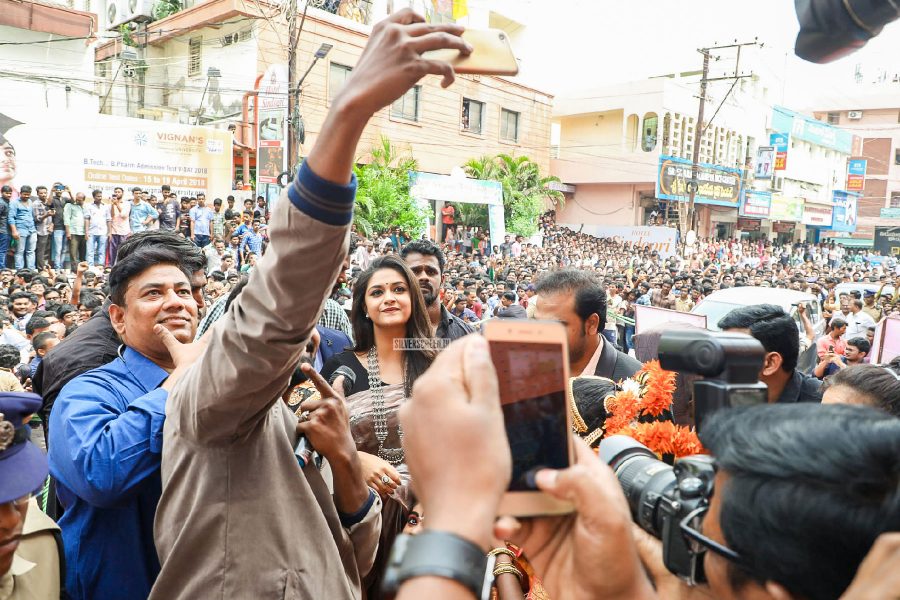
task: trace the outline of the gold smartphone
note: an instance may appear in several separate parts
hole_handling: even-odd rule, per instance
[[[461,55],[459,51],[450,49],[425,52],[422,57],[434,60],[442,60],[450,63],[457,74],[505,75],[510,76],[515,75],[519,72],[519,67],[506,33],[497,29],[468,29],[461,35],[474,49],[468,56]]]
[[[484,331],[498,378],[501,404],[512,457],[512,476],[509,488],[502,498],[499,511],[501,515],[524,516],[563,514],[574,510],[570,503],[558,500],[538,490],[534,482],[534,474],[542,468],[565,469],[574,461],[571,418],[566,397],[566,383],[568,379],[567,342],[565,330],[559,323],[530,320],[491,319],[484,324]]]

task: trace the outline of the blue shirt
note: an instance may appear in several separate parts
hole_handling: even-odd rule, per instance
[[[8,221],[9,225],[14,225],[20,235],[29,235],[36,232],[33,213],[30,199],[27,203],[23,203],[20,198],[11,201],[9,206]]]
[[[158,211],[147,202],[142,201],[140,204],[131,203],[130,218],[130,224],[132,233],[137,233],[147,230],[148,226],[144,224],[148,217],[158,218]]]
[[[213,211],[208,207],[194,206],[189,213],[194,225],[193,231],[194,235],[210,236],[210,224],[214,216]]]
[[[88,600],[104,598],[147,598],[160,569],[153,537],[154,516],[161,493],[161,453],[167,391],[158,387],[169,376],[163,369],[133,349],[126,347],[120,357],[105,365],[82,374],[63,387],[52,410],[49,446],[50,473],[58,480],[58,495],[66,509],[59,522],[65,549],[67,589],[73,600]]]
[[[244,235],[241,245],[242,254],[245,248],[249,248],[250,252],[259,256],[262,256],[262,248],[263,238],[261,234],[251,232]]]

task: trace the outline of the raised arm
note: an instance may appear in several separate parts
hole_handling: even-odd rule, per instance
[[[227,443],[249,432],[284,391],[346,255],[356,186],[352,171],[357,143],[371,115],[394,101],[429,73],[443,74],[445,87],[454,81],[450,64],[422,59],[421,52],[440,48],[471,49],[461,38],[462,27],[450,24],[428,25],[410,10],[403,10],[377,25],[352,75],[335,100],[314,147],[291,186],[285,191],[271,218],[269,250],[253,272],[248,285],[227,312],[205,336],[210,346],[176,383],[169,403],[179,408],[181,434],[205,444]]]

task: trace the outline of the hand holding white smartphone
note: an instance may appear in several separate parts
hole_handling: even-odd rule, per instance
[[[513,464],[511,483],[500,504],[499,513],[503,515],[528,516],[563,514],[573,511],[571,504],[552,497],[538,490],[535,485],[534,474],[542,468],[565,469],[574,462],[573,455],[571,418],[566,395],[566,383],[569,378],[565,329],[559,323],[530,320],[493,319],[484,324],[484,334],[489,344],[493,364],[497,373],[501,403]]]

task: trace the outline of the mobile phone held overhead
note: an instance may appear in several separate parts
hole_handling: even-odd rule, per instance
[[[457,74],[502,75],[513,76],[518,74],[519,66],[514,54],[507,34],[501,30],[495,29],[467,29],[461,36],[474,48],[470,54],[464,55],[456,50],[440,50],[427,52],[422,55],[428,59],[445,61],[450,63]]]

